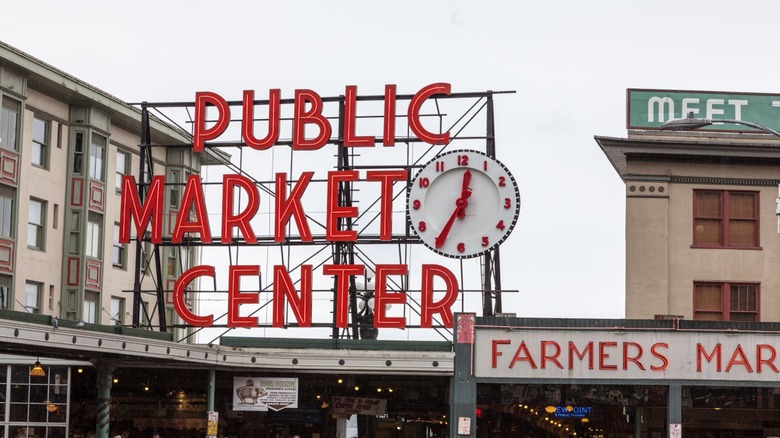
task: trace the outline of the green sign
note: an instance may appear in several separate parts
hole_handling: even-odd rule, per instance
[[[685,118],[692,112],[694,118],[711,119],[716,121],[720,119],[731,119],[755,123],[776,130],[780,130],[780,95],[752,93],[708,92],[698,91],[632,89],[627,89],[627,129],[658,129],[664,122],[674,119]],[[744,125],[728,124],[714,124],[703,129],[711,130],[746,131],[757,131]]]

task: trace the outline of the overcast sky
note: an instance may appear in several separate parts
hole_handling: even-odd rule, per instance
[[[520,186],[522,205],[518,226],[502,248],[504,288],[520,291],[505,297],[504,311],[523,316],[620,318],[624,316],[624,185],[595,142],[593,135],[625,137],[625,88],[653,88],[777,93],[780,89],[776,51],[780,3],[771,1],[473,1],[199,1],[49,1],[25,0],[4,3],[0,40],[127,101],[193,101],[195,90],[214,90],[230,100],[239,100],[243,89],[253,89],[263,96],[269,88],[280,88],[286,98],[297,88],[310,88],[325,96],[340,95],[348,83],[374,94],[381,94],[384,84],[397,83],[399,93],[411,93],[432,82],[450,82],[453,91],[516,90],[496,98],[497,156],[512,170]]]

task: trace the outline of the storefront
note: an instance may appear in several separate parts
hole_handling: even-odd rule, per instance
[[[780,428],[780,392],[778,388],[780,335],[776,323],[736,323],[672,320],[590,320],[483,318],[460,314],[457,323],[455,376],[453,380],[450,436],[544,436],[567,437],[674,437],[681,436],[714,437],[776,437]]]

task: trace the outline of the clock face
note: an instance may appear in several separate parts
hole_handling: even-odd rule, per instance
[[[519,191],[515,180],[503,164],[481,152],[470,150],[456,150],[442,154],[425,164],[412,181],[407,193],[407,213],[412,227],[424,244],[437,253],[454,258],[469,258],[478,256],[494,248],[506,239],[512,230],[518,218],[520,206]]]

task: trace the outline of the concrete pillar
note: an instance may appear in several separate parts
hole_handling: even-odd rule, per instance
[[[116,362],[112,361],[101,361],[96,363],[97,375],[97,403],[96,426],[96,438],[109,438],[110,402],[110,398],[113,376],[116,366]]]

